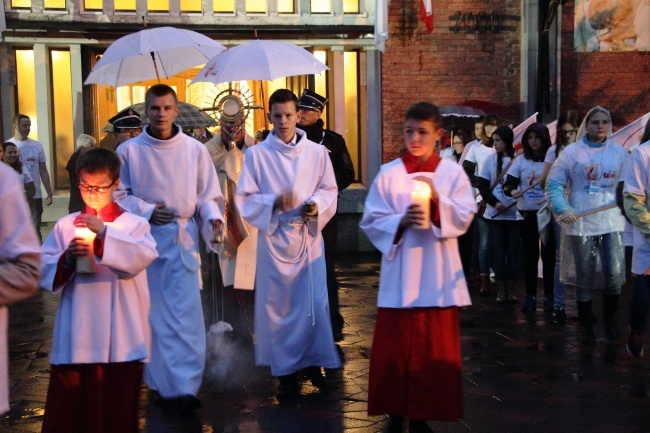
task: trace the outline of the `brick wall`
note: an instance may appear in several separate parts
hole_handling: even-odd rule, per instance
[[[593,106],[600,105],[608,109],[612,113],[614,129],[618,129],[637,118],[650,111],[650,52],[631,51],[627,52],[574,52],[574,2],[570,1],[564,8],[562,13],[561,104],[562,109],[577,109],[583,115]]]
[[[435,17],[433,33],[427,34],[425,25],[419,21],[419,0],[391,0],[389,7],[389,35],[382,65],[383,87],[383,133],[384,147],[383,158],[385,162],[396,158],[403,143],[401,130],[403,114],[410,104],[424,100],[440,105],[453,104],[468,100],[482,100],[497,103],[506,107],[514,120],[519,118],[520,84],[520,51],[521,21],[503,20],[503,24],[517,28],[513,30],[502,30],[498,32],[469,33],[462,31],[455,33],[450,30],[457,22],[449,17],[458,11],[472,12],[475,17],[481,9],[489,13],[495,11],[500,14],[521,15],[520,2],[512,0],[481,1],[473,0],[432,0]]]

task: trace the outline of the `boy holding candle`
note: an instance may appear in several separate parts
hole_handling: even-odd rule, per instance
[[[404,420],[409,419],[409,433],[432,432],[425,420],[455,421],[462,416],[462,403],[459,307],[471,305],[456,239],[467,231],[476,211],[473,190],[462,168],[451,160],[440,159],[435,152],[437,141],[443,133],[441,113],[435,105],[423,101],[411,106],[406,112],[404,130],[407,152],[404,156],[382,166],[370,189],[365,205],[361,226],[371,241],[383,253],[378,300],[378,312],[370,363],[368,398],[368,415],[389,414],[388,432],[401,432]],[[421,202],[422,191],[412,194],[419,182],[424,182],[430,190],[428,201]]]
[[[85,211],[73,213],[60,219],[43,245],[41,286],[54,293],[62,293],[55,322],[50,375],[42,432],[138,432],[137,410],[144,362],[150,354],[150,329],[148,318],[150,303],[145,268],[158,256],[148,221],[124,211],[113,202],[112,194],[119,184],[120,162],[115,152],[102,148],[93,148],[83,153],[76,164],[81,194],[86,206]]]

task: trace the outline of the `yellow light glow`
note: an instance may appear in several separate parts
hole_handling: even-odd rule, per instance
[[[45,9],[66,9],[66,1],[64,0],[44,0],[43,5]]]
[[[31,0],[12,0],[11,3],[11,7],[14,8],[31,8],[31,4],[32,4]]]
[[[315,83],[314,91],[320,95],[327,96],[327,82],[326,71],[324,71],[319,74],[314,75],[314,79]],[[313,53],[316,58],[323,63],[327,65],[327,51],[321,51],[317,50],[313,52]],[[327,105],[326,105],[321,115],[321,119],[323,120],[327,129]]]
[[[136,9],[136,0],[115,0],[114,6],[116,11],[135,11]]]
[[[331,11],[331,4],[330,0],[311,0],[311,13],[330,13]]]
[[[55,50],[51,50],[52,92],[53,116],[54,147],[55,145],[54,154],[56,158],[55,177],[55,183],[57,187],[65,186],[69,186],[69,175],[65,168],[70,157],[74,151],[74,142],[75,142],[73,121],[74,117],[72,104],[71,59],[69,51]]]
[[[344,86],[345,104],[345,122],[346,128],[344,136],[355,170],[355,173],[359,173],[359,117],[358,84],[359,80],[358,67],[358,54],[356,51],[344,52],[344,72],[345,82]]]
[[[202,10],[202,1],[200,0],[180,0],[180,7],[182,12],[201,12]]]
[[[267,9],[267,0],[246,0],[246,12],[249,13],[265,13]]]
[[[31,121],[31,127],[30,138],[38,141],[38,129],[37,125],[38,121],[36,114],[36,103],[37,99],[36,94],[35,77],[34,50],[16,50],[16,64],[17,86],[18,103],[17,112],[29,116]]]
[[[343,0],[343,12],[347,14],[358,14],[360,11],[359,0]]]
[[[147,5],[148,11],[156,11],[165,12],[169,11],[169,0],[147,0]]]
[[[101,11],[103,8],[103,0],[84,0],[84,9],[87,11]]]
[[[288,14],[295,13],[295,5],[294,0],[277,0],[278,13],[286,13]]]
[[[234,13],[234,0],[213,0],[213,12],[218,13]]]

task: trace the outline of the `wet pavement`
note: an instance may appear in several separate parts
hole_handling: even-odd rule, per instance
[[[471,287],[474,305],[461,311],[465,417],[457,423],[429,422],[434,431],[443,433],[462,432],[591,432],[614,433],[650,432],[650,365],[647,358],[636,359],[626,354],[624,340],[608,344],[600,320],[595,329],[598,340],[594,347],[579,344],[574,298],[567,299],[570,322],[564,325],[553,324],[550,313],[543,313],[539,299],[537,312],[522,313],[518,304],[498,305],[492,297],[477,297],[478,289]],[[368,366],[374,324],[376,295],[379,275],[379,257],[375,254],[341,255],[338,265],[345,339],[341,344],[346,360],[343,371],[329,375],[330,390],[323,392],[304,382],[300,397],[294,402],[282,405],[273,397],[277,383],[268,369],[254,366],[250,331],[252,324],[249,292],[225,301],[225,319],[233,323],[236,332],[227,336],[220,334],[210,337],[209,344],[219,346],[219,351],[210,355],[206,377],[200,396],[203,405],[195,418],[179,420],[150,401],[149,394],[143,386],[141,412],[141,431],[158,433],[205,432],[276,432],[289,433],[380,432],[386,425],[386,417],[369,417],[366,413]],[[57,297],[46,292],[10,308],[10,381],[12,410],[0,420],[0,431],[10,433],[40,431],[49,372],[48,362]],[[213,305],[210,284],[208,280],[203,294],[207,324],[215,321],[215,312],[220,317],[222,307]],[[619,325],[627,329],[627,286],[618,313]],[[600,319],[600,299],[595,299],[594,311]],[[523,299],[523,287],[520,283],[517,295]]]

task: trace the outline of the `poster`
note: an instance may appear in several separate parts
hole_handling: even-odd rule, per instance
[[[588,52],[599,51],[603,52],[616,51],[650,51],[650,0],[575,0],[574,47],[576,52]]]

